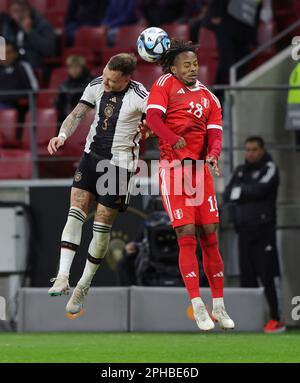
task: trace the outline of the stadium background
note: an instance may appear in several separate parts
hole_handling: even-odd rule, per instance
[[[28,109],[25,120],[20,127],[16,110],[0,110],[0,190],[1,212],[0,217],[2,253],[0,276],[0,295],[6,297],[8,321],[0,323],[2,331],[27,330],[17,322],[20,317],[20,298],[36,288],[47,288],[50,278],[55,275],[58,259],[59,237],[68,209],[68,196],[70,181],[81,153],[91,117],[87,117],[66,147],[54,160],[47,155],[46,145],[57,129],[57,114],[53,104],[59,87],[66,77],[65,60],[71,54],[78,54],[84,57],[93,76],[100,75],[105,62],[114,54],[123,51],[134,52],[136,40],[139,34],[147,25],[136,21],[129,25],[120,26],[116,31],[114,46],[110,44],[108,30],[104,27],[83,27],[76,33],[73,46],[66,46],[64,32],[64,20],[68,2],[55,0],[29,1],[54,27],[56,39],[55,55],[43,59],[43,69],[36,70],[39,86],[39,92],[30,92],[23,102]],[[278,243],[282,268],[282,298],[283,318],[290,329],[299,327],[299,320],[294,320],[291,315],[293,297],[300,295],[298,271],[300,267],[299,255],[299,192],[300,188],[297,165],[299,161],[299,149],[295,132],[285,130],[285,124],[290,73],[297,63],[291,58],[291,39],[300,34],[299,19],[300,14],[299,1],[267,1],[263,3],[258,29],[257,45],[252,47],[252,54],[241,63],[232,68],[230,75],[230,84],[216,84],[219,55],[216,39],[212,31],[204,27],[199,30],[197,39],[199,46],[199,79],[213,90],[223,94],[224,124],[224,148],[221,160],[222,177],[215,180],[222,217],[222,223],[219,233],[222,254],[225,260],[226,284],[229,290],[238,286],[238,273],[236,236],[227,218],[228,214],[222,207],[222,193],[233,169],[243,158],[243,141],[250,134],[262,135],[281,172],[281,183],[278,201]],[[278,340],[271,340],[287,357],[273,355],[268,344],[264,355],[256,352],[266,340],[261,335],[233,335],[231,342],[241,348],[251,340],[256,361],[298,361],[296,344],[288,348],[286,342],[297,340],[298,333],[292,330]],[[127,241],[135,238],[135,227],[141,226],[146,214],[147,198],[136,197],[127,216],[119,218],[113,232],[117,254]],[[112,255],[95,278],[96,293],[106,286],[118,286],[119,282]],[[161,72],[156,64],[148,64],[139,59],[134,79],[143,82],[148,89]],[[4,356],[2,361],[27,361],[17,351],[19,341],[27,343],[21,335],[0,333],[0,342],[11,344],[11,350]],[[180,23],[172,23],[159,25],[172,36],[190,40],[190,26],[187,21]],[[89,239],[89,225],[85,225],[86,236],[72,270],[71,285],[75,283],[81,272]],[[159,158],[155,140],[151,140],[143,146],[142,157],[148,161]],[[252,361],[248,356],[232,355],[229,359],[220,355],[222,361]],[[253,302],[254,313],[261,307],[259,315],[264,319],[265,309],[260,300]],[[178,333],[177,344],[188,345],[190,335]],[[51,346],[48,337],[43,352],[47,360]],[[1,0],[0,11],[7,11],[10,0]],[[34,350],[28,361],[43,361]],[[228,342],[228,335],[215,334],[215,345],[225,337]],[[22,140],[15,140],[18,127],[23,129]],[[33,349],[38,339],[33,336],[27,339]],[[143,361],[156,359],[145,351]],[[51,303],[46,303],[45,310],[49,310],[49,323],[51,320]],[[68,359],[67,352],[61,359],[68,361],[77,361],[74,356]],[[206,334],[200,341],[199,348],[207,344]],[[46,290],[42,290],[37,302],[42,302]],[[30,288],[23,293],[18,293],[21,286]],[[241,79],[238,70],[241,66],[245,75]],[[170,358],[181,360],[177,351]],[[60,342],[62,338],[53,334],[55,341]],[[188,308],[188,301],[183,300],[183,307]],[[151,334],[142,341],[148,344]],[[217,357],[213,350],[210,361]],[[185,331],[192,331],[193,322]],[[174,334],[166,341],[171,344]],[[235,303],[241,304],[243,295]],[[71,325],[63,321],[63,328]],[[84,326],[79,329],[73,331],[85,331]],[[28,331],[35,331],[29,324]],[[82,341],[89,343],[88,336]],[[114,361],[125,361],[121,357]],[[129,355],[126,361],[133,361]],[[198,360],[194,354],[192,361]],[[31,320],[29,315],[26,323]]]

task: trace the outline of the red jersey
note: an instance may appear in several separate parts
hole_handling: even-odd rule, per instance
[[[207,129],[222,129],[222,112],[220,103],[216,96],[201,83],[198,80],[195,88],[190,88],[185,85],[170,73],[162,76],[153,84],[149,96],[147,109],[160,109],[164,114],[164,124],[177,135],[183,137],[186,142],[186,146],[181,149],[173,149],[171,145],[164,140],[159,139],[160,153],[161,158],[170,161],[177,159],[181,160],[185,158],[200,159],[205,159],[207,152],[207,145],[206,141],[207,133]]]

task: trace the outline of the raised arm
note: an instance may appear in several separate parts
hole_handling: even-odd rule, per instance
[[[79,124],[83,118],[84,118],[88,111],[92,110],[92,108],[87,105],[83,103],[79,102],[73,110],[66,118],[63,122],[60,129],[59,134],[59,136],[65,136],[65,140],[66,139],[72,135],[76,130]]]
[[[48,148],[49,153],[52,155],[57,151],[59,147],[63,146],[66,139],[72,135],[76,130],[78,126],[81,121],[85,116],[92,108],[87,105],[83,103],[79,102],[73,110],[66,118],[63,122],[60,129],[58,137],[54,137],[49,141]]]

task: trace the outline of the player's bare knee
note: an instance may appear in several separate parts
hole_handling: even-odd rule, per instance
[[[115,219],[118,212],[116,209],[109,208],[100,204],[98,204],[97,207],[97,209],[95,213],[95,219],[94,217],[95,222],[100,223],[98,224],[104,223],[102,224],[112,225]]]
[[[198,230],[200,237],[206,236],[212,233],[216,232],[218,225],[219,224],[216,223],[212,224],[205,224],[198,227]]]
[[[80,209],[86,214],[88,214],[91,202],[92,202],[93,198],[91,193],[84,190],[79,189],[75,188],[72,188],[71,193],[71,205]]]
[[[187,225],[186,225],[175,228],[176,234],[178,239],[184,236],[193,235],[191,236],[195,235],[195,225],[191,224]]]

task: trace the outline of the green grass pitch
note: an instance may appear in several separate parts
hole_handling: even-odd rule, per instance
[[[24,362],[28,363],[51,362],[91,362],[98,363],[121,362],[142,362],[146,363],[157,362],[191,362],[195,363],[206,362],[268,362],[300,362],[300,330],[291,330],[282,334],[244,333],[227,332],[223,333],[149,333],[54,333],[32,334],[0,333],[0,362],[13,363]]]

